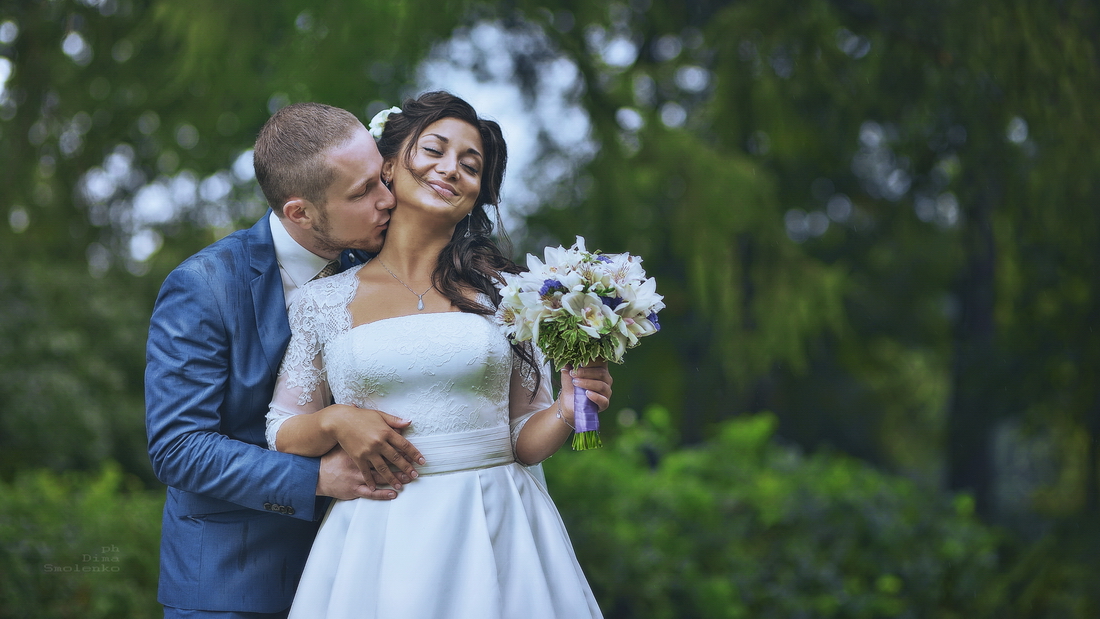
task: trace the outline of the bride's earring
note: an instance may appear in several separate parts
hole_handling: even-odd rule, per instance
[[[470,237],[471,233],[470,228],[472,219],[471,217],[472,213],[470,213],[467,217],[467,230],[464,235],[464,239]]]
[[[392,181],[388,179],[384,178],[383,177],[382,182],[385,187],[392,192]]]

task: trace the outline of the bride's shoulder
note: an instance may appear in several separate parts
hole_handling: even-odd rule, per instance
[[[354,295],[359,283],[357,273],[366,265],[364,263],[328,277],[312,280],[301,287],[298,294],[300,299],[308,299],[312,304],[323,307],[327,306],[346,305]]]

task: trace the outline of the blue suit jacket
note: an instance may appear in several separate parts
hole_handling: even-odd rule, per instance
[[[249,229],[235,232],[187,259],[166,278],[154,307],[147,348],[146,388],[146,418],[150,455],[156,476],[169,487],[163,515],[158,600],[164,605],[187,609],[277,612],[289,606],[326,502],[315,497],[320,460],[266,450],[265,416],[290,334],[280,276],[267,215]]]

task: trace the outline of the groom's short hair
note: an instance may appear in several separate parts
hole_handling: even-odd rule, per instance
[[[276,112],[261,128],[254,147],[253,162],[257,180],[269,204],[279,217],[283,217],[282,206],[293,197],[305,198],[321,208],[325,205],[327,188],[335,180],[335,171],[325,163],[325,152],[346,142],[362,123],[348,111],[324,104],[307,102],[289,105]]]

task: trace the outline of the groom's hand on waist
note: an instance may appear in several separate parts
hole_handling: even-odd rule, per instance
[[[329,433],[343,449],[363,474],[365,483],[373,492],[381,484],[388,484],[397,490],[417,477],[414,465],[424,463],[423,455],[398,431],[407,428],[410,422],[376,410],[358,408],[346,405],[333,405],[325,409]]]
[[[337,446],[321,458],[316,494],[320,496],[327,496],[342,500],[361,498],[376,500],[390,500],[397,497],[397,491],[391,488],[378,488],[384,481],[379,478],[374,478],[369,486],[366,478],[352,459],[341,447]]]

